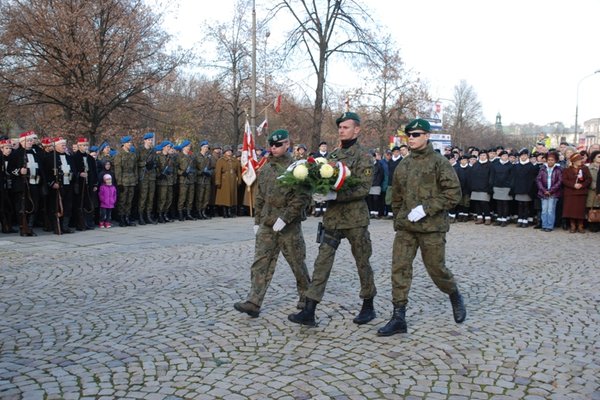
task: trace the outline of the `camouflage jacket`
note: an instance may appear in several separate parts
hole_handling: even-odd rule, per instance
[[[392,190],[392,209],[394,216],[394,229],[416,232],[448,232],[449,226],[447,211],[455,206],[461,200],[461,189],[459,180],[454,170],[445,157],[434,151],[432,144],[428,143],[424,150],[412,150],[409,156],[402,160],[395,169]],[[421,204],[427,216],[416,222],[410,222],[407,217],[411,210]]]
[[[137,161],[137,153],[122,150],[114,157],[114,169],[116,182],[121,186],[136,186],[138,178]]]
[[[360,180],[359,184],[352,187],[342,187],[337,193],[336,200],[328,202],[326,211],[323,218],[323,222],[324,228],[328,230],[341,229],[347,229],[368,226],[370,221],[369,216],[369,212],[366,200],[372,183],[372,159],[367,150],[361,146],[356,142],[348,148],[338,148],[329,154],[328,160],[333,161],[342,161],[349,168],[352,175]]]
[[[196,171],[197,169],[196,178],[196,184],[211,184],[211,179],[214,174],[214,167],[211,162],[211,157],[210,152],[203,156],[201,153],[196,156]]]
[[[177,174],[176,167],[176,157],[170,154],[166,155],[162,153],[158,155],[158,166],[157,185],[162,186],[171,186],[175,184]]]
[[[182,153],[178,157],[178,163],[177,161],[178,171],[177,173],[179,178],[178,181],[181,184],[193,185],[195,183],[197,171],[196,166],[196,159],[195,155]]]
[[[293,161],[292,156],[288,153],[280,157],[270,157],[269,162],[262,167],[258,175],[258,188],[256,196],[255,211],[255,225],[263,224],[267,226],[272,226],[279,217],[288,225],[295,222],[299,222],[306,219],[305,211],[310,203],[310,193],[292,188],[285,188],[277,183],[277,178],[284,173],[286,169]]]
[[[156,180],[157,160],[158,156],[155,151],[153,147],[147,149],[141,145],[139,150],[138,163],[138,175],[140,181],[144,180],[148,180],[152,181]]]

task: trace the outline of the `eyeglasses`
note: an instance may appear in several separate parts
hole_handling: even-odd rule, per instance
[[[420,136],[425,133],[417,132],[410,132],[405,134],[409,137],[417,138],[420,137]]]
[[[270,145],[272,147],[276,147],[278,148],[284,145],[285,142],[271,142]]]

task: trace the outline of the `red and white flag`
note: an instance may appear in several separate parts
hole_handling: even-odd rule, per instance
[[[268,121],[265,117],[265,119],[257,128],[257,135],[259,135],[260,136],[262,134],[263,130],[268,128]]]
[[[255,149],[252,131],[248,120],[246,120],[243,144],[242,151],[241,161],[242,171],[242,178],[247,186],[251,186],[256,179],[256,173],[257,157]]]
[[[274,103],[274,108],[276,113],[280,113],[281,111],[282,95],[278,95],[275,100]]]

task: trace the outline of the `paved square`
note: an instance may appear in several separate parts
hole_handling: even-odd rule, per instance
[[[340,246],[325,297],[317,308],[318,328],[305,328],[286,321],[296,302],[294,279],[282,256],[259,318],[252,319],[233,310],[232,303],[244,299],[249,286],[249,267],[255,250],[250,217],[109,229],[59,236],[44,234],[36,238],[0,235],[0,399],[9,399],[327,399],[518,399],[600,399],[600,234],[569,234],[561,230],[550,233],[513,227],[501,228],[461,223],[452,225],[448,238],[447,263],[459,281],[468,309],[467,321],[459,326],[453,322],[449,299],[432,284],[418,256],[415,262],[415,276],[407,311],[408,333],[380,339],[375,332],[391,315],[390,263],[393,234],[391,220],[374,220],[370,228],[374,249],[372,260],[379,292],[375,302],[378,318],[367,325],[357,326],[351,321],[360,308],[358,277],[347,241]],[[316,218],[310,218],[304,225],[309,271],[316,256]]]

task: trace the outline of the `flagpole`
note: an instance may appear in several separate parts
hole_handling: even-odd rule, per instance
[[[252,76],[251,109],[250,122],[252,134],[254,134],[256,127],[256,19],[255,0],[253,0],[252,21]]]

